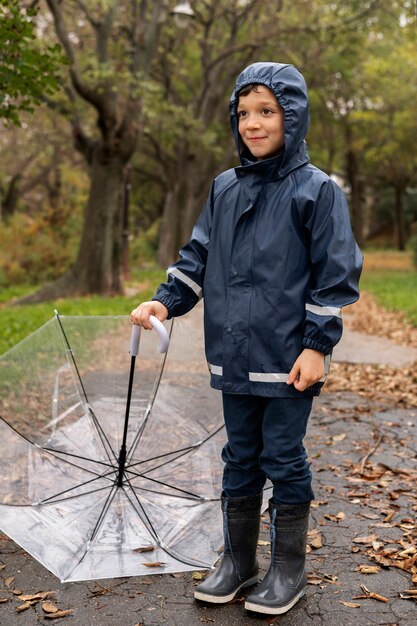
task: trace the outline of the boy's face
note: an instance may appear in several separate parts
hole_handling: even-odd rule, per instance
[[[252,90],[247,96],[240,96],[237,109],[238,121],[238,129],[243,142],[257,160],[265,159],[273,156],[280,152],[284,145],[284,112],[273,93],[270,89],[261,85],[257,85],[256,90]]]

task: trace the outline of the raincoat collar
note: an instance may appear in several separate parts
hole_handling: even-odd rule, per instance
[[[256,177],[261,176],[266,183],[285,176],[293,170],[310,161],[305,140],[309,124],[309,118],[307,88],[303,76],[293,65],[267,62],[258,62],[249,66],[238,76],[235,88],[230,99],[230,119],[235,142],[240,156],[241,166],[235,168],[236,173],[239,178]],[[243,87],[253,83],[261,84],[271,89],[284,111],[284,123],[285,145],[283,153],[268,159],[256,161],[248,149],[242,143],[238,130],[237,106],[238,102],[238,93]]]

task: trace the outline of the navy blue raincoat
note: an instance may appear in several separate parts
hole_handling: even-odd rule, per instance
[[[225,392],[273,397],[297,397],[319,395],[323,380],[302,392],[287,384],[288,374],[304,347],[325,353],[327,366],[333,347],[342,335],[341,308],[357,300],[362,257],[352,234],[348,210],[343,192],[325,173],[310,164],[305,141],[309,119],[307,90],[303,77],[293,65],[272,63],[253,63],[239,75],[230,102],[230,114],[233,133],[241,158],[241,165],[220,174],[213,182],[207,201],[188,242],[180,251],[180,260],[168,269],[168,282],[159,286],[154,298],[167,306],[170,318],[186,313],[204,296],[205,345],[212,386]],[[261,84],[271,89],[284,111],[285,149],[280,155],[257,162],[242,144],[238,132],[237,107],[239,90],[251,83]]]

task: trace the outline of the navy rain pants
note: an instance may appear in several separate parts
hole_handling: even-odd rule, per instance
[[[312,405],[312,398],[274,398],[223,393],[223,403],[224,417],[228,440],[222,451],[222,458],[225,463],[223,478],[223,495],[230,497],[248,496],[260,494],[268,477],[273,485],[273,502],[277,504],[300,504],[313,500],[314,496],[311,486],[312,475],[303,442]]]

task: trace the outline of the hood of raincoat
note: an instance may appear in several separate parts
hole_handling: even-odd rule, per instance
[[[303,76],[293,65],[269,62],[258,62],[250,65],[238,76],[234,90],[230,99],[230,120],[235,141],[242,166],[248,167],[253,170],[254,163],[258,164],[255,169],[275,168],[279,177],[287,175],[291,171],[303,165],[309,161],[305,139],[309,125],[309,116],[307,87]],[[269,88],[273,93],[284,111],[284,133],[285,143],[284,152],[277,156],[261,161],[257,161],[242,141],[238,129],[237,109],[240,90],[250,84],[260,84]]]

